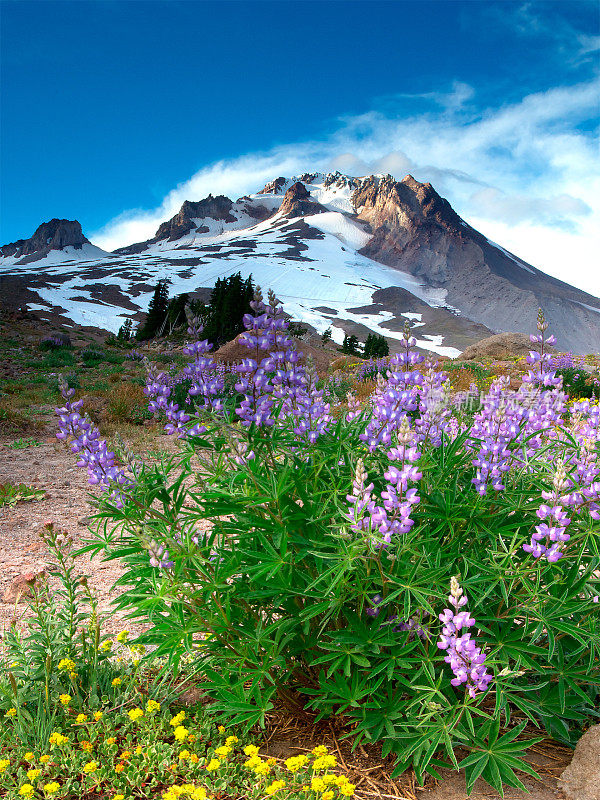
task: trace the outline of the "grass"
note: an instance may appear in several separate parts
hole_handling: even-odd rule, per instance
[[[0,485],[0,508],[7,507],[11,507],[15,505],[19,502],[40,500],[44,498],[46,493],[45,490],[27,486],[28,485],[22,483],[14,484],[7,482]]]

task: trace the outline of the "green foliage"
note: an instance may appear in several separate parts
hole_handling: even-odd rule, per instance
[[[197,304],[191,307],[198,312],[204,326],[203,337],[213,344],[215,349],[234,338],[243,331],[243,315],[251,312],[250,303],[253,298],[254,289],[251,275],[244,281],[239,272],[223,279],[219,278],[211,292],[210,303],[208,307]]]
[[[332,328],[330,327],[324,331],[321,337],[323,345],[324,344],[325,344],[331,340],[332,336]]]
[[[590,398],[595,395],[600,397],[600,381],[594,380],[590,374],[582,368],[574,367],[563,367],[556,370],[556,374],[563,378],[563,389],[569,396],[572,399]]]
[[[165,279],[159,281],[155,288],[153,296],[150,302],[148,312],[143,323],[138,329],[136,333],[136,339],[143,341],[154,338],[155,336],[160,335],[166,324],[169,301],[168,281]]]
[[[360,355],[359,344],[358,338],[354,335],[345,334],[341,349],[341,352],[357,356]]]
[[[38,447],[41,443],[32,437],[27,437],[25,438],[20,438],[12,442],[7,444],[7,447],[14,449],[25,449],[29,447]]]
[[[308,328],[304,327],[301,323],[292,321],[288,326],[288,331],[290,335],[296,338],[302,338],[308,332]]]
[[[363,356],[365,358],[380,358],[389,355],[389,346],[386,339],[381,335],[373,334],[369,334],[364,345]]]
[[[100,363],[105,359],[105,352],[93,347],[89,347],[81,351],[81,357],[85,364],[90,367],[96,366]]]
[[[127,318],[123,324],[119,329],[117,335],[117,339],[122,342],[128,342],[133,338],[132,321],[130,318]]]
[[[383,490],[389,463],[384,448],[370,453],[359,438],[365,423],[341,421],[306,450],[284,425],[265,432],[213,421],[205,437],[182,442],[182,454],[140,471],[132,498],[121,511],[105,503],[101,515],[106,524],[84,549],[127,563],[118,607],[152,626],[142,638],[176,669],[184,656],[191,657],[208,680],[205,691],[217,701],[208,709],[247,729],[262,724],[276,703],[302,714],[311,709],[317,719],[341,715],[355,744],[377,741],[397,758],[397,771],[413,766],[419,781],[442,766],[458,766],[456,748],[468,751],[461,764],[470,786],[480,774],[495,787],[520,784],[514,770],[532,772],[521,756],[531,741],[516,741],[526,721],[558,740],[572,745],[596,715],[600,698],[600,621],[594,599],[600,592],[600,524],[586,516],[571,523],[568,557],[556,564],[530,558],[522,549],[536,523],[540,495],[552,479],[543,448],[525,470],[507,472],[505,492],[479,496],[472,486],[472,455],[463,447],[468,431],[436,448],[427,449],[420,461],[419,504],[413,508],[414,526],[384,549],[374,545],[370,536],[351,531],[346,502],[359,456],[377,493]],[[458,576],[480,633],[475,634],[495,678],[487,692],[473,698],[450,683],[453,676],[437,644],[451,576]],[[162,572],[149,566],[149,552],[158,542],[167,547],[175,566]],[[241,436],[256,457],[242,465],[234,459]],[[384,610],[375,618],[365,613],[379,593]],[[412,624],[412,630],[399,630],[398,623]],[[566,458],[571,445],[565,432]],[[194,643],[205,636],[201,651]]]
[[[44,498],[46,494],[45,490],[30,487],[23,483],[13,484],[9,482],[0,484],[0,508],[5,507],[11,507],[15,505],[19,502],[40,500]]]

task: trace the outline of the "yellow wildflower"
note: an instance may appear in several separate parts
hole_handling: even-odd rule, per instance
[[[189,759],[191,764],[197,764],[199,760],[199,756],[194,753],[192,753]]]
[[[72,681],[76,681],[75,680],[77,677],[77,673],[73,672],[71,672],[69,676]]]
[[[55,732],[50,735],[49,742],[52,745],[56,745],[60,746],[68,742],[68,737],[64,736],[57,732]]]
[[[316,758],[312,765],[312,769],[317,770],[333,768],[337,765],[337,760],[335,756],[331,755],[324,755]]]
[[[130,751],[126,750],[125,750],[120,754],[119,758],[122,760],[125,760],[129,758],[131,755]]]
[[[122,679],[119,677],[112,679],[112,686],[115,687],[120,686],[122,683]]]
[[[174,734],[176,741],[182,742],[185,741],[189,731],[183,726],[179,725],[179,726],[175,728]]]
[[[260,775],[268,775],[271,769],[271,765],[267,762],[262,762],[261,764],[257,765],[254,769],[255,774]]]
[[[109,737],[105,740],[106,744],[107,744],[111,745],[117,742],[115,737]]]
[[[328,753],[328,749],[327,747],[323,745],[318,745],[320,746],[316,746],[312,751],[312,754],[318,757],[319,756],[323,756],[327,754]]]
[[[218,732],[222,734],[225,733],[226,729],[225,726],[221,725],[219,726],[218,727]]]
[[[87,715],[82,713],[81,713],[76,716],[76,721],[79,725],[87,721]]]
[[[34,759],[34,753],[29,751],[24,754],[24,759],[28,761],[33,761]]]
[[[31,784],[27,783],[23,784],[19,790],[19,795],[24,796],[22,797],[28,798],[32,797],[34,793],[34,788]]]
[[[41,756],[39,760],[41,764],[45,764],[49,762],[51,757],[50,756],[50,755],[45,754]]]
[[[308,761],[308,757],[304,755],[289,757],[284,763],[287,768],[290,772],[295,773],[304,766],[305,766]]]
[[[101,644],[99,649],[104,652],[110,651],[112,648],[113,642],[110,640],[106,640]]]
[[[250,756],[254,756],[258,755],[259,751],[258,747],[254,745],[249,745],[245,747],[243,751],[245,755]]]
[[[237,736],[228,736],[225,741],[225,745],[230,746],[231,746],[239,741]]]
[[[101,720],[103,716],[103,712],[101,711],[96,711],[93,716],[95,721],[99,721]]]
[[[186,712],[182,711],[175,716],[170,720],[170,725],[174,727],[180,726],[178,725],[185,720],[185,713]]]
[[[141,755],[143,751],[143,749],[139,744],[136,748],[135,753],[137,755]]]
[[[31,782],[35,781],[40,774],[41,770],[37,769],[32,769],[27,771],[27,777],[30,782]]]
[[[334,796],[334,792],[330,790],[328,790],[322,794],[321,800],[333,800]]]
[[[270,785],[265,788],[265,793],[268,795],[274,795],[280,789],[285,788],[285,781],[281,780],[275,780]],[[326,800],[331,800],[331,798],[326,798]],[[331,794],[333,798],[333,793],[331,793]]]
[[[129,710],[128,715],[131,721],[135,721],[139,719],[144,716],[144,712],[140,707]]]
[[[59,783],[55,781],[53,781],[44,785],[43,789],[46,795],[51,796],[57,793],[61,787]]]
[[[259,765],[263,763],[263,760],[257,755],[251,755],[249,759],[245,763],[244,761],[244,766],[249,769],[255,769]]]
[[[125,767],[125,765],[121,763],[120,763],[116,765],[114,769],[116,773],[121,773],[124,771]]]
[[[72,699],[70,695],[66,694],[62,694],[58,697],[62,705],[66,707],[67,706],[68,706]]]
[[[15,708],[11,708],[6,712],[6,716],[9,717],[13,717],[15,716],[17,712]]]
[[[68,659],[63,659],[59,662],[58,667],[58,671],[67,671],[72,672],[76,666],[74,660]]]
[[[116,640],[117,642],[121,643],[125,643],[127,640],[129,635],[129,631],[127,630],[123,630],[117,635]]]
[[[190,751],[186,749],[183,749],[179,754],[178,758],[182,761],[189,759],[190,755]]]
[[[217,770],[221,765],[221,761],[218,759],[214,758],[210,760],[206,766],[206,770],[210,772]]]
[[[149,700],[146,707],[146,710],[148,714],[152,714],[156,713],[161,710],[160,709],[160,703],[157,702],[153,700]]]
[[[338,786],[339,791],[342,796],[349,797],[353,796],[355,792],[355,785],[349,782],[345,782],[344,784]]]
[[[188,737],[188,742],[191,743],[195,742],[197,737],[196,736],[195,734],[190,734]]]
[[[82,741],[81,744],[81,749],[85,752],[91,752],[93,748],[92,742],[88,741]]]
[[[202,787],[194,787],[190,793],[191,800],[207,800],[208,796],[206,790]]]
[[[231,752],[232,748],[225,745],[226,746],[221,746],[217,748],[216,747],[215,754],[220,758],[226,758]]]
[[[112,800],[125,800],[125,796],[122,794],[118,794],[113,796]]]
[[[87,774],[91,773],[97,770],[98,766],[97,762],[93,761],[86,763],[83,768],[83,772]]]
[[[8,759],[0,759],[0,773],[4,772],[10,764],[10,760]]]
[[[311,782],[311,789],[316,792],[323,792],[326,788],[325,784],[321,778],[313,778]]]

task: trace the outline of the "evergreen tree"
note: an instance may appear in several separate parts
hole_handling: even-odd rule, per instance
[[[140,340],[147,340],[159,335],[166,322],[169,303],[168,280],[162,279],[157,284],[154,291],[144,323],[138,330],[136,337]]]
[[[184,293],[170,300],[167,311],[167,315],[169,328],[169,333],[174,329],[186,322],[185,308],[189,301],[189,294]]]
[[[121,341],[129,341],[132,337],[132,321],[129,317],[120,328],[117,335],[117,339]]]
[[[321,337],[323,345],[324,344],[325,344],[331,340],[332,336],[332,331],[331,327],[326,330],[323,333]]]
[[[251,276],[244,280],[239,272],[226,278],[218,279],[211,293],[209,309],[205,319],[204,330],[204,335],[216,348],[228,341],[232,340],[243,331],[243,315],[251,312],[250,302],[253,298],[254,288]]]

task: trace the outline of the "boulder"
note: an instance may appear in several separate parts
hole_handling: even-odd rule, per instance
[[[535,348],[528,335],[521,333],[501,333],[481,340],[475,344],[470,345],[455,361],[478,361],[482,359],[491,359],[495,361],[500,361],[523,356],[527,356],[530,351]],[[547,349],[553,352],[552,347]]]
[[[32,597],[35,591],[40,589],[45,582],[46,574],[45,570],[35,572],[30,572],[22,573],[13,579],[3,595],[3,602],[13,604],[23,602]]]
[[[591,726],[577,744],[573,758],[570,764],[563,772],[558,780],[557,784],[568,800],[600,800],[600,724]]]
[[[337,354],[329,350],[314,347],[300,340],[294,339],[294,347],[305,355],[304,363],[306,363],[306,358],[311,357],[319,375],[323,375],[327,373],[331,361],[335,360]],[[239,343],[239,336],[233,340],[225,344],[216,351],[214,355],[215,360],[230,364],[240,363],[245,358],[253,357],[253,353],[245,346]],[[261,351],[260,356],[262,358],[266,357],[267,351]]]

